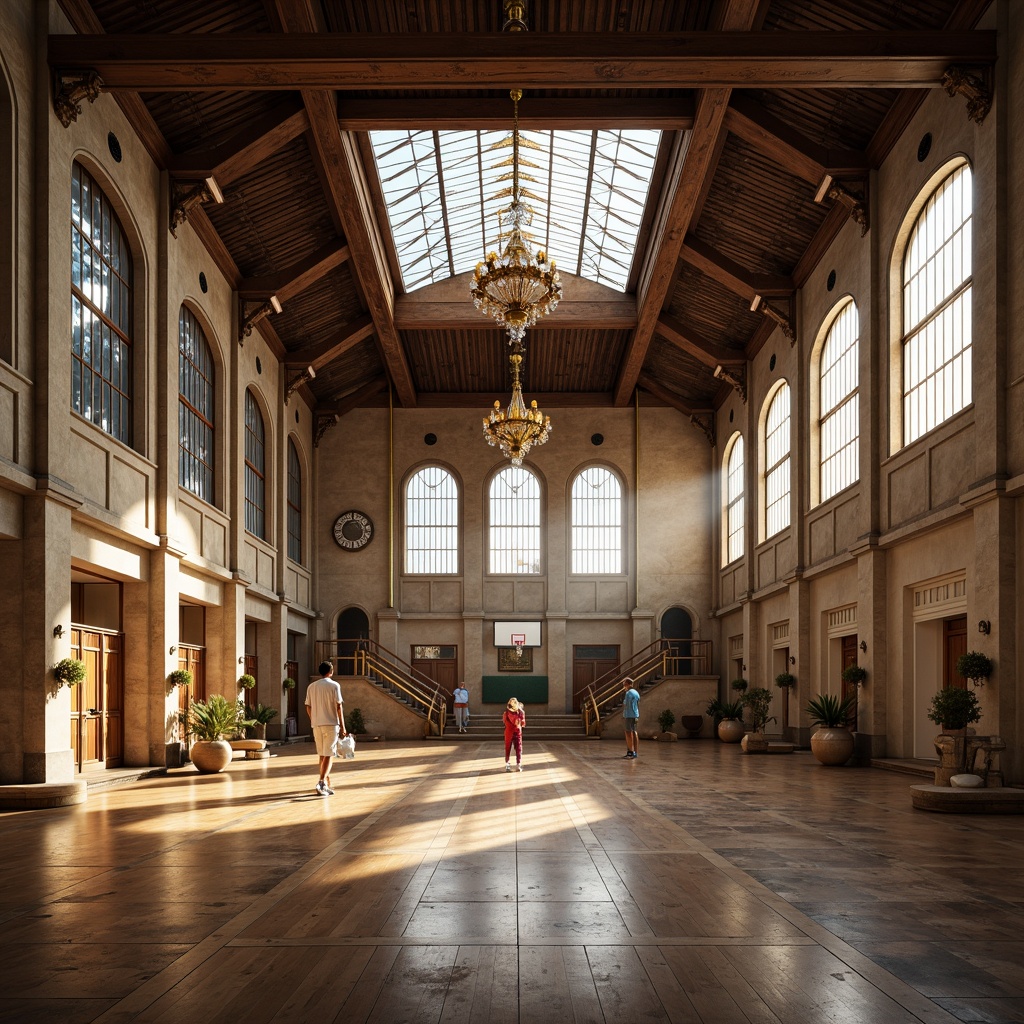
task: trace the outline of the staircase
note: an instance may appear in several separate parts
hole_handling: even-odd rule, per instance
[[[585,739],[579,713],[559,714],[530,713],[527,708],[527,723],[524,733],[524,741],[557,741]],[[502,742],[504,734],[502,714],[483,714],[471,714],[468,732],[459,734],[453,715],[449,714],[443,737],[427,736],[427,740],[462,741],[478,742],[493,740],[497,745]]]

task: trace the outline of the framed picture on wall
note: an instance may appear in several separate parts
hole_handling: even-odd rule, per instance
[[[499,647],[498,652],[498,658],[497,662],[499,671],[518,672],[532,672],[532,648],[525,647],[517,654],[516,648],[508,647]]]

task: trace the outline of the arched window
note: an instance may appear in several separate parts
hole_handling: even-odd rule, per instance
[[[287,527],[288,558],[298,564],[302,564],[302,471],[298,451],[293,440],[289,438],[288,445]]]
[[[784,381],[777,389],[770,402],[764,424],[764,539],[770,538],[790,525],[790,388]]]
[[[972,172],[965,163],[948,175],[933,193],[918,216],[905,250],[903,262],[902,387],[903,443],[911,443],[967,406],[972,400]]]
[[[202,328],[190,310],[183,306],[179,309],[179,484],[211,505],[214,500],[214,366],[211,351]]]
[[[457,482],[451,474],[439,466],[430,466],[422,469],[410,478],[406,488],[405,557],[405,572],[410,573],[442,574],[459,572],[459,495]]]
[[[245,396],[245,529],[250,533],[266,541],[265,497],[266,493],[265,440],[264,420],[252,391],[247,390]]]
[[[743,555],[745,542],[744,533],[745,512],[744,507],[744,444],[742,434],[736,433],[726,449],[723,495],[724,549],[724,565],[734,561]]]
[[[492,479],[489,490],[489,569],[490,573],[527,574],[540,572],[540,486],[537,477],[527,468],[510,466],[501,471]]]
[[[829,328],[820,356],[819,421],[820,468],[819,485],[819,500],[824,502],[859,479],[859,318],[856,304],[851,300],[842,309]]]
[[[105,195],[85,169],[76,161],[72,169],[71,196],[71,302],[72,350],[71,409],[122,442],[130,445],[132,433],[132,289],[133,263],[129,246],[119,221]]]
[[[617,477],[605,468],[594,466],[583,470],[573,481],[571,493],[571,572],[576,574],[622,573],[622,513],[621,486]]]

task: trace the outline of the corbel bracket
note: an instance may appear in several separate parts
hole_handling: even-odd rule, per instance
[[[695,412],[690,415],[690,423],[702,431],[712,449],[716,446],[714,414],[707,412]]]
[[[723,381],[733,387],[740,397],[742,402],[746,403],[746,368],[745,363],[736,363],[728,366],[721,364],[717,365],[714,371],[714,377]]]
[[[860,231],[862,238],[869,229],[869,218],[866,200],[864,195],[853,191],[829,175],[825,175],[815,195],[815,202],[820,203],[826,198],[839,203],[847,209],[849,215],[860,227]]]
[[[171,182],[171,206],[169,226],[172,236],[176,237],[176,229],[187,220],[189,212],[196,206],[211,201],[219,204],[224,202],[224,196],[212,175],[201,182]]]
[[[280,313],[283,308],[276,295],[272,295],[269,299],[263,302],[250,302],[240,299],[239,318],[240,331],[238,340],[240,345],[244,345],[244,339],[252,334],[254,327],[271,313]]]
[[[59,71],[55,71],[53,90],[53,104],[54,110],[63,127],[68,128],[72,122],[77,120],[82,111],[81,102],[86,99],[91,103],[98,97],[103,85],[102,79],[97,72],[91,71],[83,75],[78,74],[70,75]]]
[[[792,346],[796,339],[795,328],[791,319],[768,303],[762,296],[755,294],[750,306],[751,310],[760,312],[779,327]]]
[[[317,414],[315,425],[314,447],[318,448],[321,440],[328,429],[336,425],[340,421],[340,416],[335,413],[321,414]]]
[[[972,68],[960,65],[950,65],[943,74],[942,86],[950,97],[961,95],[967,99],[967,112],[970,119],[981,125],[990,110],[992,101],[991,70],[987,66]]]
[[[303,369],[286,384],[284,400],[287,403],[292,393],[305,383],[315,378],[316,374],[314,367],[311,365]]]

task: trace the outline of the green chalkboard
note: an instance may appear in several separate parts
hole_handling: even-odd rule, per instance
[[[544,675],[496,675],[482,677],[482,702],[506,704],[509,698],[514,696],[524,704],[548,704],[548,677]]]

